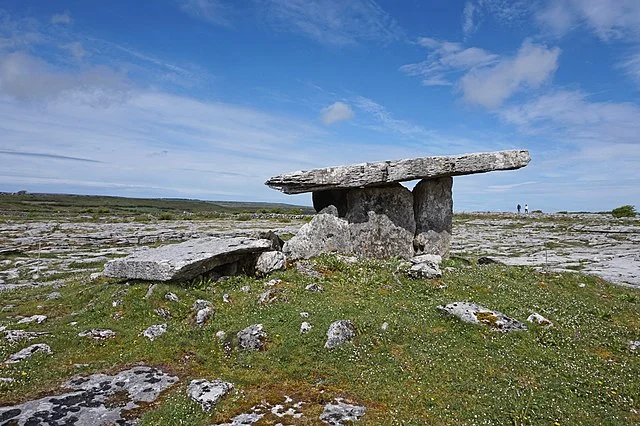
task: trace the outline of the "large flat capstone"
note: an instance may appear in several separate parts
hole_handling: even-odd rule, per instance
[[[257,254],[271,249],[272,241],[265,239],[256,239],[241,237],[233,238],[208,238],[196,239],[177,244],[173,244],[155,248],[140,250],[125,258],[113,260],[105,265],[104,275],[110,277],[133,279],[165,281],[180,280],[188,280],[209,272],[220,266],[237,262],[249,255]]]
[[[429,179],[481,173],[500,170],[513,170],[526,166],[531,159],[528,150],[508,150],[503,151],[467,154],[452,156],[437,156],[391,161],[368,163],[292,172],[270,178],[264,183],[270,187],[288,194],[292,194],[342,188],[353,188],[374,186],[420,179]]]

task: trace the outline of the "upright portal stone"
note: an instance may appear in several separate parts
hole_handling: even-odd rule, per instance
[[[453,177],[448,177],[433,179],[423,179],[413,188],[413,208],[416,224],[415,238],[413,240],[413,247],[416,254],[434,254],[446,257],[449,249],[452,231],[453,202],[452,193]]]

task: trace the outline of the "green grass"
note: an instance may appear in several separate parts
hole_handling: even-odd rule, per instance
[[[439,280],[413,280],[398,274],[401,286],[394,280],[397,262],[364,261],[351,265],[326,255],[315,261],[324,278],[315,280],[297,273],[294,267],[264,279],[236,277],[220,283],[196,282],[190,286],[159,284],[150,298],[144,299],[149,283],[122,284],[106,280],[75,282],[60,289],[62,299],[46,301],[50,288],[29,289],[2,293],[3,303],[17,305],[10,311],[0,313],[0,326],[14,323],[5,316],[49,314],[46,324],[27,324],[24,329],[52,332],[51,336],[37,340],[50,344],[55,355],[37,355],[27,362],[0,366],[0,376],[18,379],[13,385],[0,384],[0,400],[6,405],[59,390],[60,384],[74,374],[115,371],[142,361],[178,375],[182,379],[142,416],[142,425],[206,425],[227,420],[263,400],[278,404],[286,395],[309,402],[302,407],[310,424],[316,424],[323,403],[339,395],[366,406],[368,411],[358,424],[492,424],[626,425],[640,423],[640,360],[627,346],[629,340],[640,339],[640,291],[611,285],[596,277],[576,273],[540,274],[529,268],[495,265],[479,266],[458,257],[443,264],[455,268]],[[533,310],[552,320],[555,327],[548,329],[531,325],[526,332],[503,334],[446,317],[437,311],[435,306],[456,301],[474,301],[523,321]],[[235,383],[235,390],[208,415],[186,397],[185,388],[191,378],[219,378]],[[235,333],[253,323],[262,323],[269,336],[265,352],[242,352],[235,347]],[[339,319],[352,319],[358,332],[353,342],[330,351],[323,348],[329,323]],[[263,307],[256,302],[266,280],[280,277],[287,301]],[[217,314],[203,329],[194,326],[190,306],[197,297],[213,301]],[[165,322],[152,311],[161,307],[172,311],[167,333],[152,343],[139,335],[147,326]],[[112,328],[118,336],[103,343],[77,338],[78,331],[93,328]],[[227,353],[214,336],[218,330],[226,331],[234,348]],[[308,311],[313,329],[307,335],[300,335],[301,311]],[[11,347],[2,340],[0,350],[2,360],[29,343],[25,342]],[[303,288],[312,281],[323,285],[325,293],[310,293]],[[174,291],[182,301],[177,304],[163,299],[166,291]],[[221,303],[223,293],[231,294],[232,304]],[[122,305],[112,308],[114,298],[122,298]],[[89,368],[77,369],[73,364],[89,363]],[[384,332],[379,327],[386,320],[391,326]],[[247,294],[239,289],[247,284],[252,290]],[[112,319],[117,311],[123,319]]]

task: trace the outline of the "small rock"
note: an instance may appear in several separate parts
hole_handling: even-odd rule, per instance
[[[526,330],[526,325],[514,319],[508,317],[497,311],[490,310],[474,303],[462,302],[457,302],[442,306],[436,308],[441,311],[457,317],[465,322],[486,325],[495,330],[503,332],[519,331]]]
[[[215,337],[220,341],[224,341],[226,337],[226,332],[225,332],[221,330],[217,332],[216,331]]]
[[[75,326],[79,323],[77,321],[73,321],[68,324],[71,326]]]
[[[95,272],[90,274],[89,279],[92,281],[97,279],[103,276],[102,272]]]
[[[158,309],[154,309],[154,313],[155,313],[164,319],[170,319],[171,317],[170,311],[168,309],[162,308],[156,308]]]
[[[174,302],[179,302],[179,298],[175,293],[171,292],[165,294],[165,299]]]
[[[308,261],[300,261],[295,264],[296,269],[300,274],[308,276],[314,278],[320,278],[323,276],[319,272],[315,270],[311,263]]]
[[[307,318],[311,315],[307,312],[300,312],[300,316],[303,318]]]
[[[630,341],[628,346],[630,350],[635,352],[636,350],[640,348],[640,340],[636,341]]]
[[[19,324],[23,324],[27,323],[36,322],[40,324],[47,320],[47,316],[43,315],[34,315],[32,316],[23,318],[16,323]]]
[[[280,270],[284,270],[286,266],[286,257],[284,253],[280,251],[269,251],[261,253],[257,260],[255,268],[256,274],[259,276],[265,276],[275,271]]]
[[[249,293],[251,289],[250,286],[243,286],[241,289],[241,291],[245,293]]]
[[[267,336],[263,329],[263,324],[254,324],[244,329],[237,333],[237,337],[241,348],[247,350],[260,350],[264,347]]]
[[[272,288],[261,294],[259,298],[258,303],[262,305],[270,304],[280,299],[284,299],[284,294],[283,289],[279,288]]]
[[[0,377],[0,384],[4,383],[5,384],[11,383],[15,382],[15,379],[6,377]]]
[[[265,282],[264,285],[266,287],[272,287],[281,283],[283,281],[279,279],[272,279],[272,280]]]
[[[314,283],[313,283],[306,286],[305,289],[312,292],[322,292],[324,291],[323,287],[318,284]]]
[[[156,287],[156,284],[153,284],[149,285],[148,289],[144,297],[146,299],[147,299],[151,296],[153,292]]]
[[[413,264],[408,271],[408,275],[414,278],[423,279],[431,279],[440,278],[442,275],[439,265],[433,263],[425,262],[423,263]],[[422,255],[425,256],[431,256],[429,255]]]
[[[112,302],[112,307],[115,307],[113,308],[120,306],[122,304],[122,300],[121,299],[117,299],[113,301]]]
[[[166,333],[167,329],[167,325],[166,323],[164,324],[160,324],[152,325],[145,330],[142,334],[143,336],[148,338],[151,342],[152,341],[156,338]]]
[[[301,334],[305,334],[309,332],[311,330],[313,326],[309,323],[305,321],[305,322],[302,323],[300,327],[300,332]]]
[[[46,332],[29,332],[22,330],[5,330],[5,338],[10,344],[16,343],[21,340],[32,340],[39,337],[45,335],[50,334]]]
[[[213,406],[217,404],[220,400],[234,388],[233,384],[217,379],[213,381],[209,381],[204,379],[197,379],[191,381],[187,389],[187,394],[190,398],[199,403],[204,411],[210,411]]]
[[[584,283],[579,283],[578,286],[580,288],[585,288],[586,286],[586,284]]]
[[[213,314],[214,312],[212,308],[210,307],[205,307],[197,311],[196,316],[196,323],[197,325],[202,327],[209,319]]]
[[[223,297],[222,298],[224,303],[231,303],[230,296],[229,294],[223,294]]]
[[[362,406],[358,406],[344,403],[341,398],[336,398],[336,403],[334,404],[330,403],[325,405],[323,413],[320,416],[320,420],[333,426],[342,426],[346,422],[353,422],[359,420],[365,413],[366,409]]]
[[[207,307],[212,309],[213,308],[213,304],[209,301],[200,299],[197,299],[194,303],[192,307],[192,311],[196,312],[202,310],[202,309]]]
[[[537,313],[533,312],[527,319],[528,322],[537,324],[544,327],[551,327],[553,323],[541,315]]]
[[[60,292],[55,291],[50,293],[47,296],[47,300],[56,300],[61,298],[62,297]]]
[[[353,324],[350,320],[339,320],[332,323],[329,327],[327,333],[327,340],[324,347],[328,349],[334,348],[342,344],[351,340],[355,335],[355,328]]]
[[[91,338],[95,340],[104,340],[110,338],[115,337],[116,333],[109,329],[90,329],[92,330],[83,331],[78,334],[79,337],[87,337]]]
[[[381,330],[385,331],[389,327],[389,323],[388,322],[384,322],[381,326]]]
[[[12,355],[5,362],[5,364],[12,364],[17,363],[32,356],[33,355],[38,352],[42,352],[48,354],[52,354],[51,348],[46,344],[38,343],[27,347]]]

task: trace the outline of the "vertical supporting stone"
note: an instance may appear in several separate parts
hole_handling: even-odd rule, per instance
[[[413,197],[410,191],[398,183],[384,186],[350,189],[347,194],[347,212],[345,218],[349,223],[350,234],[354,253],[366,256],[378,258],[400,257],[409,258],[413,256],[412,244],[416,228],[413,210]]]
[[[312,200],[314,209],[318,212],[322,211],[325,208],[332,205],[337,208],[339,217],[344,217],[347,212],[347,195],[348,189],[328,189],[330,190],[314,191],[312,194]]]
[[[416,254],[436,254],[446,258],[448,254],[451,239],[453,207],[452,190],[453,180],[452,176],[433,179],[422,179],[415,187],[413,191],[413,205],[416,224],[416,231],[413,244]]]

